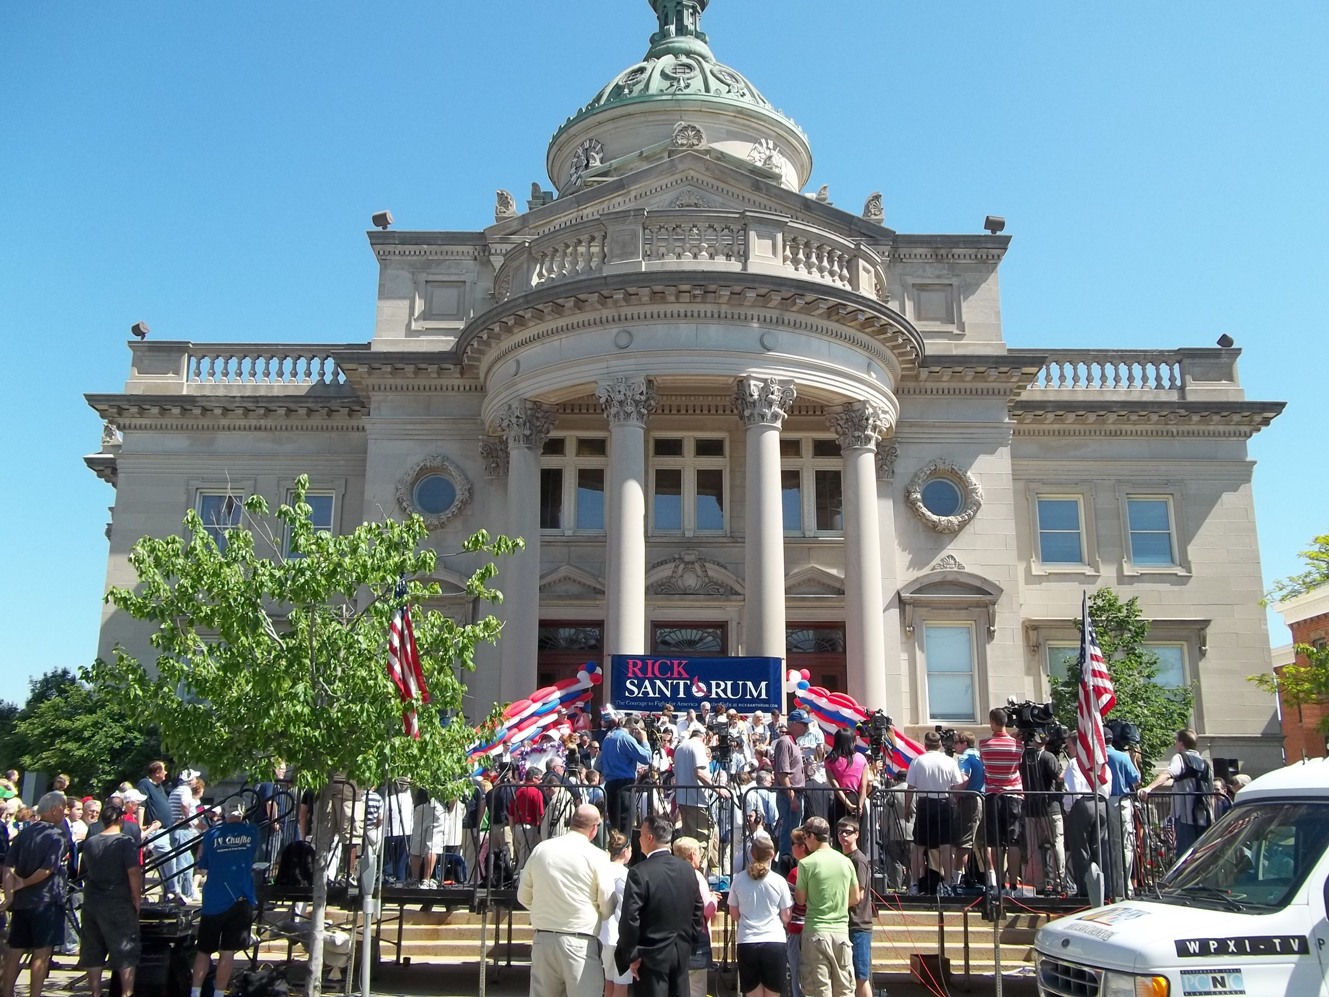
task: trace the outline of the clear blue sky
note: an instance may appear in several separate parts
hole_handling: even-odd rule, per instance
[[[495,187],[524,195],[543,174],[546,142],[559,123],[644,51],[654,18],[645,0],[545,0],[183,4],[10,2],[0,5],[0,182],[6,217],[0,229],[0,327],[7,356],[3,530],[6,637],[0,656],[0,698],[23,701],[30,674],[88,662],[96,650],[112,490],[83,467],[82,456],[98,449],[100,425],[81,395],[120,390],[128,371],[128,327],[145,319],[158,339],[363,342],[372,336],[377,266],[363,236],[373,210],[391,208],[401,229],[479,229],[491,221]],[[1290,574],[1310,536],[1329,531],[1323,442],[1329,417],[1323,316],[1329,272],[1328,5],[1321,0],[1269,3],[896,2],[892,0],[714,0],[703,21],[719,59],[739,69],[809,133],[816,161],[812,182],[852,211],[881,189],[889,226],[905,232],[977,232],[986,213],[1005,215],[1014,242],[1001,270],[1006,341],[1016,347],[1205,347],[1227,331],[1245,351],[1239,370],[1250,398],[1288,400],[1287,412],[1252,442],[1265,579]]]

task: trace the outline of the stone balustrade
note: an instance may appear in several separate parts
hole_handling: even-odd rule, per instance
[[[1048,358],[1028,388],[1029,395],[1043,392],[1111,397],[1155,398],[1161,400],[1227,396],[1238,399],[1242,395],[1236,371],[1237,350],[1199,348],[1165,351],[1093,349],[1042,351],[1011,350],[1009,355],[1016,357],[1023,353],[1042,353]]]
[[[348,349],[346,344],[199,343],[149,340],[130,344],[133,352],[133,369],[125,390],[130,393],[182,394],[189,393],[222,393],[297,394],[309,389],[338,388],[345,385],[345,375],[336,362],[335,351]]]
[[[496,276],[493,295],[497,304],[533,289],[562,281],[599,275],[675,268],[767,273],[830,284],[868,297],[881,298],[885,284],[881,257],[869,248],[792,220],[734,210],[706,208],[674,208],[613,213],[544,235],[508,250]]]

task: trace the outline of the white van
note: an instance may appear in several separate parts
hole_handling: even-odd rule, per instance
[[[1252,997],[1329,997],[1329,768],[1329,760],[1314,759],[1262,776],[1239,792],[1233,806],[1164,877],[1156,892],[1054,921],[1038,931],[1035,942],[1038,988],[1041,997],[1198,997],[1202,995],[1248,995]]]

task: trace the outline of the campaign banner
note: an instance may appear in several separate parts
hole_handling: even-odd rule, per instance
[[[704,701],[734,709],[743,714],[783,708],[782,659],[774,657],[696,657],[692,658],[639,655],[612,655],[610,659],[610,703],[619,711],[657,713],[668,703],[678,712],[697,708]]]

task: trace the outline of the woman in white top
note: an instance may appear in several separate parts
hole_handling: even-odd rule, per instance
[[[751,848],[752,862],[734,877],[728,899],[729,916],[738,921],[737,948],[740,990],[750,997],[779,997],[785,982],[787,959],[785,926],[790,920],[793,902],[787,881],[781,876],[771,874],[770,869],[775,853],[774,843],[768,834],[760,831],[754,838]]]
[[[607,957],[602,960],[605,978],[604,997],[627,997],[629,985],[634,981],[630,970],[621,976],[615,972],[613,952],[618,940],[621,908],[628,871],[626,864],[631,854],[631,842],[622,832],[615,830],[610,832],[607,847],[611,862],[610,870],[614,880],[613,897],[600,911],[602,919],[599,934],[602,950]]]

